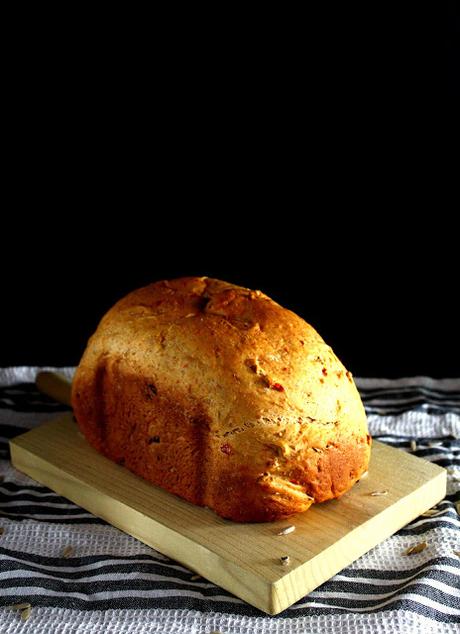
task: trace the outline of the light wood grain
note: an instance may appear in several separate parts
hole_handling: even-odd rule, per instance
[[[37,374],[36,381],[37,388],[43,393],[49,396],[55,400],[66,405],[70,405],[71,397],[71,383],[62,375],[56,372],[42,371]]]
[[[168,556],[182,563],[206,578],[267,613],[277,614],[308,593],[387,537],[442,499],[446,490],[446,473],[444,469],[399,450],[374,441],[369,475],[339,500],[312,506],[308,511],[289,520],[262,524],[240,524],[222,519],[209,510],[192,505],[148,483],[100,455],[88,445],[78,430],[69,413],[10,441],[13,464],[16,468],[98,516]],[[276,534],[289,523],[296,526],[296,531],[282,537]],[[282,555],[290,555],[290,565],[284,568],[279,561]],[[372,498],[371,491],[387,489],[388,495]]]

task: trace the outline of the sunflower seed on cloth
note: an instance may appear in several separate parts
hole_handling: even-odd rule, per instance
[[[417,554],[421,552],[427,548],[427,544],[426,542],[422,542],[418,544],[408,548],[405,552],[404,554],[406,555],[410,555]]]

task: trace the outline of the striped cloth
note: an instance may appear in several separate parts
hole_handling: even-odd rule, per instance
[[[0,606],[22,603],[32,604],[29,619],[23,623],[20,611],[0,608],[0,632],[130,633],[205,634],[215,631],[225,634],[322,632],[361,633],[460,632],[460,555],[460,520],[455,506],[460,504],[460,379],[435,380],[421,377],[397,380],[363,379],[357,381],[368,413],[371,433],[382,441],[448,468],[448,495],[439,505],[439,516],[419,517],[277,617],[267,616],[175,562],[121,532],[13,469],[9,461],[8,440],[65,409],[37,392],[33,382],[38,368],[0,368]],[[408,558],[401,555],[408,547],[426,540],[428,548]],[[72,368],[64,369],[70,378]]]

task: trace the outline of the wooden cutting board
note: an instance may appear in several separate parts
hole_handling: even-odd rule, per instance
[[[150,484],[99,454],[86,443],[69,413],[20,436],[10,442],[12,461],[16,468],[97,516],[195,571],[206,578],[267,613],[277,614],[316,588],[363,554],[441,500],[446,495],[446,473],[444,469],[407,453],[374,441],[369,476],[358,483],[342,499],[312,506],[309,510],[286,521],[260,524],[240,524],[222,519],[208,509],[197,507]],[[281,536],[276,535],[283,528],[292,524],[297,528],[294,532]],[[290,558],[290,566],[282,566],[280,558],[286,555]],[[388,490],[384,496],[369,495],[376,490]]]

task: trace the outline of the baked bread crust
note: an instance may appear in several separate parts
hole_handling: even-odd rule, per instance
[[[307,510],[313,501],[321,502],[344,495],[368,468],[371,442],[364,409],[352,378],[318,333],[296,314],[278,305],[264,294],[210,278],[189,277],[155,283],[128,294],[104,316],[89,343],[77,369],[72,388],[72,405],[80,428],[92,446],[140,476],[197,505],[207,506],[223,517],[238,521],[273,521]]]

